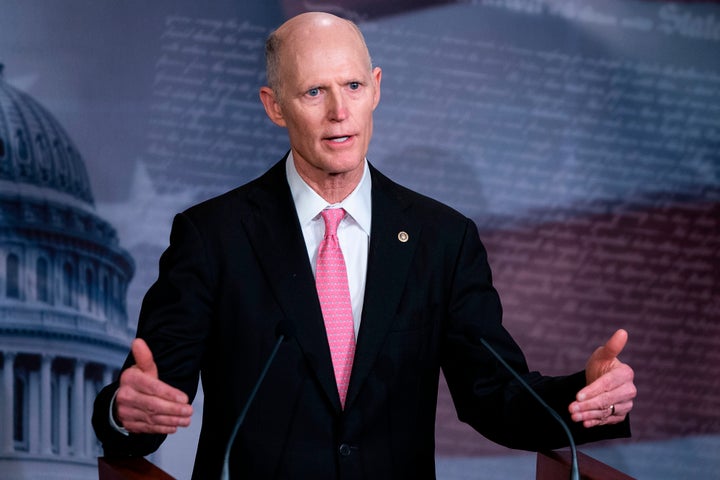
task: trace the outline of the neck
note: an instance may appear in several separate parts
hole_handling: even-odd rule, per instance
[[[342,173],[340,174],[331,174],[319,181],[315,181],[305,178],[305,180],[311,188],[330,204],[339,203],[349,196],[358,185],[362,177],[349,173]]]
[[[308,172],[296,163],[295,165],[299,175],[314,191],[330,204],[335,204],[341,202],[353,192],[362,179],[365,167],[363,162],[360,167],[347,172],[330,173],[319,170]]]

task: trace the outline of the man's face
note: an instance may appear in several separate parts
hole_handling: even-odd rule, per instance
[[[326,174],[361,173],[373,129],[373,112],[379,102],[381,73],[379,68],[370,71],[369,58],[360,37],[346,25],[318,29],[317,31],[301,31],[296,38],[285,41],[280,60],[280,70],[281,86],[271,105],[270,117],[275,123],[288,129],[289,139],[298,170],[304,177],[319,178]]]

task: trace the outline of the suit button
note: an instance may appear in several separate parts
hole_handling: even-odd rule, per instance
[[[339,454],[342,456],[349,456],[351,453],[351,448],[350,446],[346,444],[342,444],[339,448]]]

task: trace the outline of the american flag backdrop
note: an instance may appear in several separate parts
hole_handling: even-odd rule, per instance
[[[52,112],[76,143],[87,167],[99,214],[117,229],[121,245],[133,256],[137,268],[127,296],[130,321],[134,323],[142,296],[155,277],[158,257],[165,246],[173,213],[251,179],[279,159],[288,147],[285,133],[267,121],[256,92],[264,80],[262,44],[270,29],[299,11],[322,9],[355,20],[363,30],[375,64],[383,68],[382,94],[368,160],[394,180],[450,204],[477,222],[503,303],[505,325],[525,351],[531,368],[550,375],[579,371],[591,352],[621,326],[631,335],[622,359],[634,367],[639,393],[632,416],[633,439],[588,446],[590,453],[639,478],[711,478],[720,468],[720,155],[720,5],[714,2],[534,0],[413,1],[348,0],[328,2],[132,1],[122,2],[0,0],[0,61],[4,66],[3,80],[34,97]],[[533,468],[527,456],[496,446],[458,422],[447,389],[441,385],[437,424],[438,476],[445,479],[508,478],[522,464],[521,476]],[[179,478],[189,478],[199,418],[190,430],[169,439],[154,459]]]

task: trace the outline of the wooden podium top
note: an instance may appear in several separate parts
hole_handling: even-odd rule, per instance
[[[171,476],[158,467],[144,458],[140,457],[110,458],[104,457],[99,457],[98,462],[99,480],[176,480]]]
[[[99,480],[175,480],[174,478],[144,458],[138,457],[114,458],[100,457],[98,460]],[[569,450],[542,452],[537,453],[537,480],[568,480],[570,473],[571,455]],[[585,454],[578,452],[578,462],[581,480],[635,480],[635,479]]]
[[[536,480],[566,480],[570,477],[571,454],[569,450],[560,450],[558,451],[539,452],[537,455]],[[612,467],[578,451],[578,464],[581,480],[635,480],[635,479]]]

